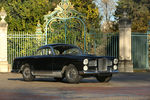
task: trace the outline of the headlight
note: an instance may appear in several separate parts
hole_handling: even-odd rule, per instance
[[[113,67],[113,70],[117,70],[118,68],[117,64],[116,66],[115,64]]]
[[[88,69],[88,66],[84,66],[83,69],[85,71],[89,70]]]
[[[118,59],[114,59],[113,63],[116,64],[118,64]]]
[[[86,65],[88,64],[88,59],[84,59],[83,64]]]

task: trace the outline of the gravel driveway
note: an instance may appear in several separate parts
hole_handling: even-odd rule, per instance
[[[80,84],[67,84],[65,80],[62,82],[57,82],[52,78],[44,78],[38,77],[35,81],[29,82],[24,82],[22,78],[21,74],[4,73],[0,73],[0,100],[150,100],[150,73],[123,73],[115,74],[112,79],[109,83],[99,83],[95,78],[91,78],[83,79]]]

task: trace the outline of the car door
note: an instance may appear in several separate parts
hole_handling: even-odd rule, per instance
[[[53,67],[53,56],[51,48],[44,48],[40,50],[39,49],[37,56],[35,56],[34,61],[35,61],[34,68],[35,73],[42,74],[48,74],[52,73]]]

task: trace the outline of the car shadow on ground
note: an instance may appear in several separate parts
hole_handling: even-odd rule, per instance
[[[8,80],[17,81],[24,81],[23,78],[8,78]]]
[[[55,79],[51,78],[37,78],[32,81],[30,82],[56,82],[65,83],[69,83],[65,80],[67,79],[63,79],[62,81],[56,81]],[[100,83],[94,78],[86,78],[84,79],[83,79],[79,82],[82,83]],[[22,78],[8,78],[8,80],[15,81],[24,81],[24,79]]]

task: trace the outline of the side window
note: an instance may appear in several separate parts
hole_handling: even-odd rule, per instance
[[[42,55],[42,50],[38,50],[36,54],[37,55]]]
[[[60,52],[58,50],[54,49],[55,56],[56,55],[60,55]]]
[[[47,48],[46,49],[42,49],[37,52],[37,55],[52,55],[52,53],[51,49]]]

